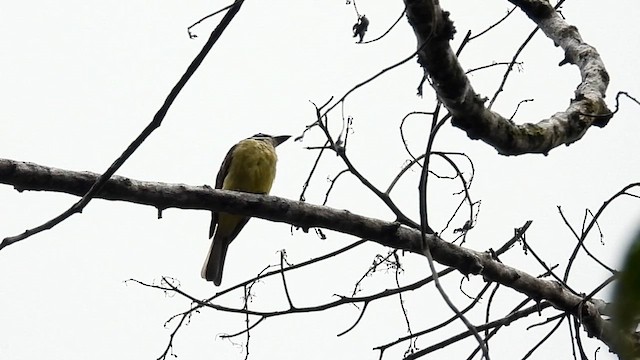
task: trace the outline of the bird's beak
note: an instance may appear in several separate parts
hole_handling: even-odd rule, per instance
[[[281,136],[274,136],[273,139],[274,147],[279,145],[281,144],[291,137],[292,136],[287,135],[283,135]]]

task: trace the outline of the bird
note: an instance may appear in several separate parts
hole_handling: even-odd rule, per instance
[[[275,148],[291,137],[289,135],[275,136],[259,133],[235,144],[227,153],[216,177],[215,188],[261,194],[269,194],[275,177],[277,157]],[[224,262],[229,245],[238,235],[250,218],[245,216],[212,211],[212,218],[209,233],[209,239],[213,238],[210,249],[202,269],[201,276],[208,281],[212,281],[217,286],[221,285]]]

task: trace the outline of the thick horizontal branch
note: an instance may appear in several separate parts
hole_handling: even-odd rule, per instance
[[[354,214],[348,211],[270,196],[212,189],[207,186],[193,186],[141,181],[114,175],[96,198],[124,201],[153,206],[160,210],[171,208],[213,210],[252,216],[278,222],[283,222],[307,229],[312,227],[328,229],[370,240],[386,246],[422,254],[421,234],[418,230],[395,223]],[[581,320],[590,335],[598,337],[614,350],[618,348],[618,341],[631,342],[627,338],[615,333],[608,321],[603,319],[591,301],[583,302],[583,298],[568,291],[556,282],[540,279],[494,260],[489,254],[453,245],[434,235],[425,235],[434,260],[443,265],[454,267],[464,274],[482,275],[486,280],[502,284],[539,301],[547,300],[560,310],[568,312]],[[81,196],[89,189],[99,175],[94,173],[69,171],[30,163],[0,159],[0,183],[12,185],[19,191],[27,190],[60,192]],[[12,243],[5,238],[0,245],[0,249]]]
[[[383,245],[420,253],[420,242],[411,237],[410,229],[400,226],[400,224],[373,219],[353,214],[345,210],[340,210],[269,196],[213,189],[208,186],[191,186],[183,184],[172,184],[134,180],[120,176],[113,176],[95,198],[117,200],[153,206],[161,211],[168,208],[215,210],[261,218],[277,222],[285,222],[304,229],[315,227],[329,229],[356,236],[373,240]],[[17,190],[47,191],[60,192],[81,196],[91,187],[99,175],[91,172],[77,172],[43,166],[32,163],[0,159],[0,183],[11,185]],[[4,239],[0,245],[0,249],[14,242]]]
[[[479,139],[491,145],[504,155],[515,155],[527,153],[547,153],[552,149],[562,144],[568,145],[582,138],[591,125],[604,126],[612,115],[604,100],[609,80],[609,76],[599,55],[593,47],[585,43],[575,27],[567,24],[557,13],[547,0],[511,0],[516,6],[520,7],[553,42],[565,51],[565,58],[560,64],[570,63],[577,65],[580,69],[582,81],[577,88],[568,108],[536,123],[527,123],[519,125],[484,106],[485,100],[476,94],[449,43],[455,32],[453,24],[435,0],[404,0],[406,7],[408,20],[417,38],[419,53],[419,62],[428,74],[438,97],[452,114],[452,124],[466,131],[470,138]]]

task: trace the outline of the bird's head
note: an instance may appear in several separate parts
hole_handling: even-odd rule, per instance
[[[273,136],[261,133],[258,133],[249,138],[251,139],[263,141],[270,141],[275,148],[277,146],[284,142],[292,136],[288,136],[290,135]]]

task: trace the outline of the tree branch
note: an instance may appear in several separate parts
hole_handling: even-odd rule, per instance
[[[466,131],[468,136],[473,139],[480,139],[494,147],[502,155],[516,155],[528,153],[541,153],[546,154],[552,149],[562,144],[570,144],[582,138],[591,125],[604,126],[612,116],[604,101],[605,94],[609,80],[609,76],[595,48],[585,43],[578,32],[576,27],[568,25],[557,13],[548,1],[540,0],[510,0],[527,14],[546,35],[565,51],[565,58],[559,65],[569,63],[577,65],[580,69],[582,81],[578,86],[568,108],[536,123],[528,123],[517,125],[499,114],[488,109],[484,105],[485,100],[475,92],[449,44],[455,32],[449,13],[442,10],[436,0],[404,0],[407,10],[407,18],[415,33],[418,44],[418,61],[431,78],[431,82],[439,98],[453,116],[452,124]]]
[[[284,222],[303,228],[315,227],[328,229],[370,240],[385,246],[421,254],[422,235],[420,231],[395,223],[358,215],[347,211],[269,196],[212,189],[207,186],[196,187],[187,185],[140,181],[119,176],[113,176],[95,197],[111,200],[118,200],[153,206],[159,209],[174,208],[212,210],[262,218],[276,222]],[[626,335],[618,333],[614,330],[609,321],[602,318],[593,302],[571,292],[556,282],[538,278],[499,262],[489,253],[480,252],[453,245],[432,234],[426,234],[425,238],[434,260],[443,265],[454,267],[464,274],[482,275],[486,281],[496,282],[520,292],[537,301],[547,300],[556,308],[574,316],[582,322],[588,334],[601,340],[615,352],[622,346],[630,346],[634,341]],[[76,172],[42,166],[37,164],[0,159],[0,183],[13,185],[18,191],[31,190],[62,192],[82,196],[98,178],[98,174],[87,172]],[[0,243],[0,250],[13,243],[8,237]]]

